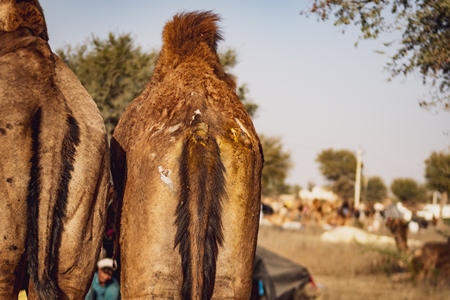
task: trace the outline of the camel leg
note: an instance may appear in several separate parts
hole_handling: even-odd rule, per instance
[[[2,271],[0,274],[0,299],[18,299],[18,294],[21,288],[23,276],[25,269],[22,263],[23,259],[15,259],[11,261],[19,261],[19,264],[10,261],[2,255],[0,259],[2,263]]]

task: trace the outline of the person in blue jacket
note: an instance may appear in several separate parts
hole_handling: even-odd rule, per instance
[[[105,258],[97,261],[97,271],[94,275],[93,281],[85,300],[120,300],[120,288],[119,283],[117,279],[113,277],[113,272],[117,269],[117,265],[116,261],[110,258]]]

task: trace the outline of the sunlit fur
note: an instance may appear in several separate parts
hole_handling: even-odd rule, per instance
[[[18,0],[0,0],[0,32],[13,32],[21,28],[27,28],[31,30],[35,36],[38,36],[48,42],[48,37],[47,28],[42,8],[37,0],[20,1]]]
[[[221,37],[217,24],[220,18],[211,12],[180,13],[165,25],[163,32],[163,46],[152,77],[143,93],[130,104],[116,128],[111,145],[112,171],[115,185],[122,200],[120,214],[121,291],[123,299],[244,299],[250,299],[253,264],[259,220],[261,171],[263,162],[261,146],[250,118],[236,94],[234,78],[224,72],[216,52],[217,44]]]
[[[0,209],[2,213],[0,220],[0,299],[16,299],[26,272],[31,276],[28,299],[82,299],[90,285],[102,238],[109,181],[109,156],[103,120],[95,104],[75,76],[59,57],[53,54],[48,44],[47,30],[42,8],[36,0],[0,1]]]

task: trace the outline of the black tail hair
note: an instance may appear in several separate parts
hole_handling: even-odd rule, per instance
[[[79,132],[79,127],[77,122],[70,114],[67,118],[67,123],[68,129],[62,141],[60,178],[57,190],[56,202],[53,208],[53,217],[49,224],[51,235],[48,240],[49,244],[49,253],[44,254],[46,269],[39,272],[38,260],[39,242],[38,228],[39,210],[39,205],[41,201],[40,188],[42,177],[42,167],[40,163],[40,157],[39,153],[41,145],[40,137],[41,127],[41,109],[39,108],[32,118],[31,124],[32,130],[32,153],[30,175],[30,180],[28,188],[29,193],[27,198],[28,212],[28,248],[27,252],[28,260],[28,268],[30,276],[33,281],[36,292],[40,299],[58,299],[58,291],[56,279],[56,273],[58,265],[58,258],[64,219],[66,216],[69,183],[71,179],[75,158],[76,146],[80,143]],[[47,242],[44,239],[40,242]]]
[[[221,160],[219,147],[214,137],[209,134],[207,124],[199,122],[197,117],[191,132],[185,139],[180,160],[180,197],[176,215],[177,232],[175,239],[175,248],[178,244],[182,262],[183,282],[181,293],[183,299],[211,299],[214,289],[216,269],[216,261],[219,249],[224,241],[221,216],[222,202],[226,197],[225,181],[225,168]]]

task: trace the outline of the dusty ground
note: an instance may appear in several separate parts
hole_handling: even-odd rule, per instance
[[[446,282],[415,284],[408,280],[394,280],[399,273],[394,274],[397,259],[393,259],[395,251],[388,249],[375,250],[363,245],[353,244],[331,244],[320,241],[320,234],[324,231],[319,227],[311,227],[301,230],[282,230],[273,227],[261,226],[259,233],[258,244],[308,268],[314,279],[321,288],[321,299],[326,300],[371,300],[384,299],[395,300],[399,299],[406,300],[439,300],[450,299],[450,283]],[[435,228],[429,228],[411,237],[424,241],[445,239],[437,233]],[[387,232],[382,232],[387,236]]]

